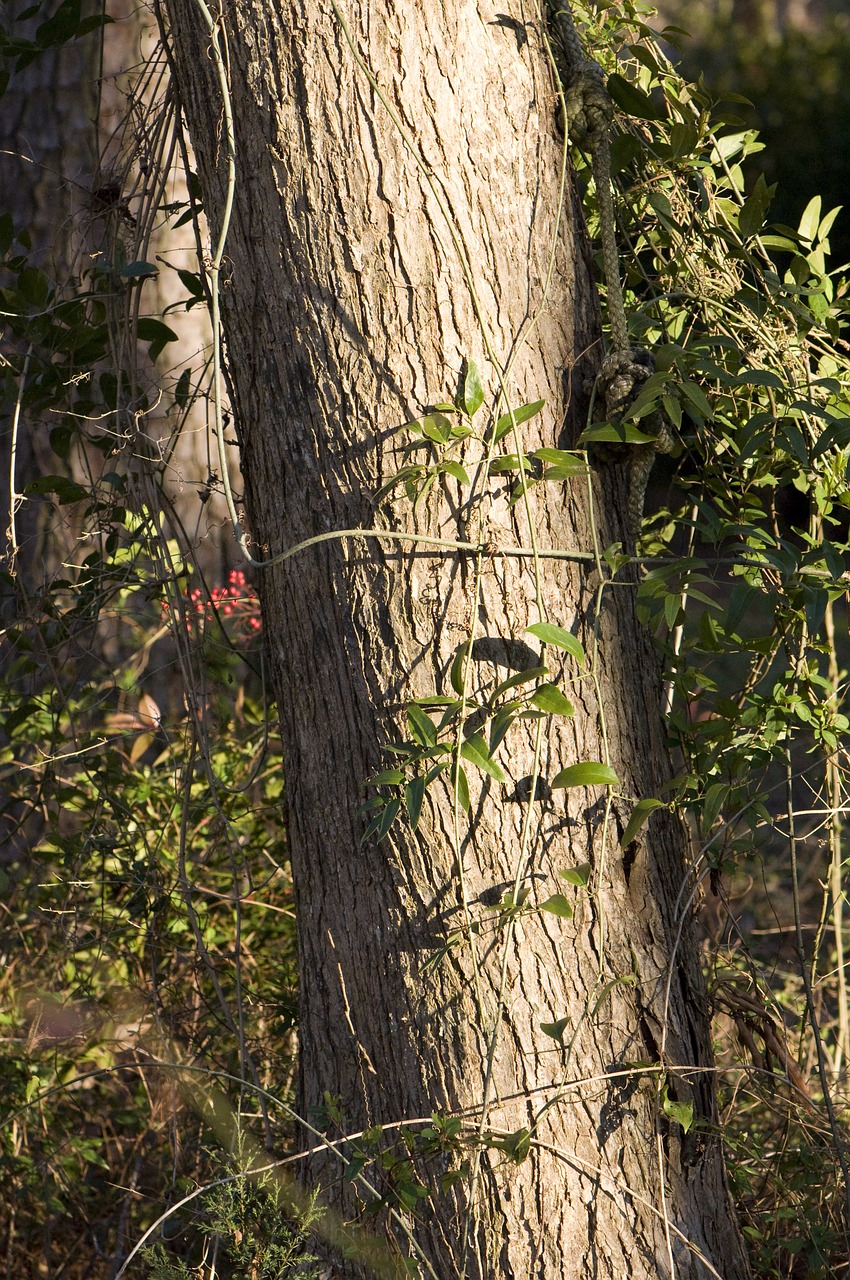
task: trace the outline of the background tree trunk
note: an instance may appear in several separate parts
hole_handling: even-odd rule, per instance
[[[362,844],[364,780],[388,762],[379,748],[406,735],[403,707],[411,698],[449,692],[448,670],[459,645],[474,633],[471,693],[537,661],[522,634],[542,613],[591,644],[600,582],[591,564],[545,560],[539,597],[531,561],[486,554],[477,596],[474,557],[384,541],[326,542],[260,576],[282,726],[290,840],[301,944],[301,1113],[338,1096],[348,1132],[448,1111],[478,1119],[486,1096],[487,1130],[532,1129],[538,1142],[519,1166],[496,1150],[485,1153],[483,1193],[434,1196],[415,1231],[438,1277],[658,1277],[737,1279],[748,1274],[726,1191],[713,1105],[708,1010],[688,915],[683,830],[664,814],[623,854],[600,788],[561,790],[534,805],[529,856],[522,853],[522,779],[532,772],[534,723],[515,724],[499,753],[510,784],[471,776],[471,822],[462,815],[460,856],[471,918],[481,926],[425,973],[421,969],[466,919],[453,836],[453,796],[442,778],[429,789],[419,832],[398,821],[384,842]],[[381,525],[510,547],[532,540],[522,502],[510,507],[503,476],[471,507],[452,478],[435,488],[415,518],[405,498],[377,508],[371,495],[399,466],[406,437],[393,429],[456,393],[465,356],[479,362],[491,407],[499,389],[449,227],[397,128],[356,64],[330,7],[240,0],[227,7],[226,34],[237,139],[236,215],[227,248],[226,329],[251,523],[260,556],[334,529]],[[353,34],[451,212],[498,361],[513,359],[508,390],[514,406],[545,397],[545,411],[522,427],[524,449],[572,443],[586,413],[587,383],[600,357],[597,311],[577,205],[571,193],[558,221],[560,168],[551,83],[539,31],[474,0],[399,6],[373,0],[353,10]],[[654,796],[667,775],[655,655],[634,614],[633,591],[619,586],[602,592],[595,681],[584,675],[567,688],[577,713],[546,728],[542,769],[549,778],[572,761],[604,759],[603,728],[625,796]],[[221,100],[195,0],[168,0],[178,72],[212,224],[220,222],[224,188]],[[594,543],[587,483],[582,479],[532,490],[532,514],[540,546],[589,550]],[[598,894],[576,893],[574,919],[528,913],[511,933],[491,908],[518,875],[537,902],[565,889],[559,871],[591,861]],[[700,1126],[690,1136],[659,1114],[656,1076],[605,1076],[636,1061],[660,1063],[663,1050],[671,1098],[692,1104]],[[625,495],[616,468],[594,485],[600,546],[622,537]],[[539,1026],[565,1017],[569,1056]],[[338,1182],[340,1166],[316,1161],[310,1176]],[[473,473],[479,449],[470,441],[464,462]],[[483,1083],[492,1043],[492,1086]],[[463,1253],[467,1214],[473,1249]],[[505,947],[506,999],[499,996]]]

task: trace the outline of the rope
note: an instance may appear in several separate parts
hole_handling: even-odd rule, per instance
[[[597,380],[606,420],[614,421],[621,417],[656,367],[651,351],[630,344],[621,278],[612,188],[609,134],[615,110],[607,90],[604,69],[585,55],[568,0],[562,0],[561,6],[550,11],[551,21],[564,57],[566,76],[564,95],[567,137],[589,152],[597,199],[611,347],[603,360]],[[628,529],[633,538],[639,536],[646,487],[656,452],[671,453],[675,441],[659,412],[642,423],[645,434],[653,436],[652,443],[626,445],[629,461],[629,494]]]

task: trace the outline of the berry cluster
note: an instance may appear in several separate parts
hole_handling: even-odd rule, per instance
[[[218,616],[229,620],[228,630],[236,638],[246,638],[261,631],[262,626],[258,596],[241,569],[232,569],[225,585],[216,586],[209,595],[199,586],[186,594],[185,626],[190,635],[202,632],[207,622]],[[170,616],[170,605],[166,602],[163,606],[164,615]]]

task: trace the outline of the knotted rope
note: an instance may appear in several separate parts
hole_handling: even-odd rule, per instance
[[[551,11],[551,21],[564,56],[566,76],[564,93],[567,137],[589,152],[597,198],[611,346],[601,365],[598,382],[606,420],[617,421],[625,412],[655,368],[652,352],[630,344],[621,279],[610,165],[610,132],[614,111],[602,67],[586,56],[567,0]],[[652,444],[629,444],[629,532],[636,538],[639,533],[648,478],[656,451],[669,452],[674,442],[659,413],[643,424],[645,434],[654,436]]]

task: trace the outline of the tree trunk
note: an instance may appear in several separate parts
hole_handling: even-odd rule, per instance
[[[235,214],[228,245],[225,323],[255,554],[265,558],[328,530],[377,526],[484,544],[479,580],[475,554],[383,540],[347,539],[321,543],[260,574],[281,721],[301,964],[301,1113],[338,1098],[346,1133],[442,1113],[462,1114],[486,1135],[532,1131],[528,1157],[487,1146],[467,1179],[418,1212],[414,1234],[437,1277],[745,1277],[747,1269],[726,1190],[714,1107],[707,1003],[690,923],[683,828],[663,811],[624,853],[618,843],[620,804],[607,816],[605,788],[538,789],[526,842],[522,837],[537,722],[514,722],[498,753],[508,784],[468,767],[471,801],[456,849],[454,796],[446,773],[429,787],[418,831],[400,817],[384,840],[363,842],[365,779],[394,762],[380,748],[409,737],[404,711],[411,698],[453,693],[448,674],[460,645],[474,637],[468,695],[481,701],[498,681],[538,662],[540,645],[524,630],[543,617],[568,629],[597,654],[591,675],[549,648],[547,662],[575,704],[575,716],[544,723],[541,766],[547,778],[577,760],[611,760],[625,797],[656,796],[668,773],[660,712],[658,666],[627,586],[604,589],[592,560],[541,560],[499,554],[533,540],[524,503],[509,504],[504,474],[477,484],[474,499],[446,474],[414,512],[405,496],[377,504],[372,495],[403,464],[401,424],[456,396],[466,357],[481,367],[489,409],[503,413],[494,359],[503,365],[512,406],[545,398],[545,411],[521,426],[524,450],[571,444],[582,424],[600,349],[597,309],[578,205],[570,190],[559,216],[560,152],[541,31],[474,0],[399,6],[372,0],[352,10],[353,38],[406,132],[404,136],[357,63],[331,7],[267,0],[235,0],[226,10],[227,53],[236,132]],[[221,100],[205,28],[194,0],[168,0],[181,90],[214,228],[220,223],[225,177]],[[540,547],[591,550],[594,510],[600,547],[623,537],[624,487],[615,467],[589,487],[585,477],[531,488],[529,510]],[[518,882],[537,905],[558,892],[572,896],[573,919],[528,909],[513,921],[492,907]],[[696,1125],[688,1135],[660,1110],[659,1073],[634,1066],[664,1063],[669,1099],[693,1106]],[[339,1164],[316,1158],[310,1173],[344,1209]],[[590,891],[565,888],[560,872],[590,862]],[[471,437],[462,458],[471,476],[485,449]],[[564,1019],[562,1044],[540,1027]]]

